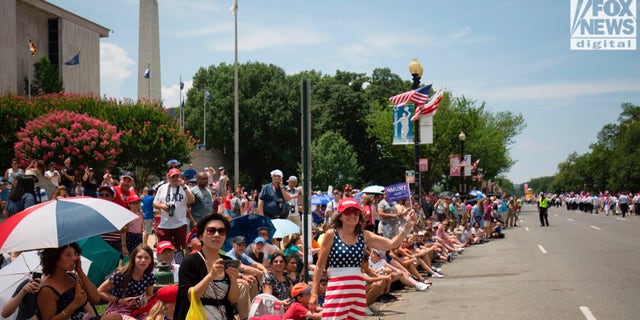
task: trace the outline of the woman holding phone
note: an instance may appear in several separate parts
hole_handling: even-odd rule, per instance
[[[239,271],[238,267],[229,264],[225,267],[224,261],[232,259],[219,253],[230,229],[230,222],[221,214],[214,213],[204,216],[197,224],[197,234],[202,243],[202,249],[196,253],[191,254],[186,257],[181,265],[179,272],[179,286],[174,315],[174,319],[185,319],[190,306],[190,295],[192,291],[195,297],[201,300],[208,319],[234,319],[234,304],[238,302],[240,293],[238,285]]]

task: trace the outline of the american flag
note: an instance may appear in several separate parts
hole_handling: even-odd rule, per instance
[[[29,50],[32,56],[36,56],[37,52],[37,48],[35,43],[30,37],[28,40]]]
[[[427,102],[423,104],[418,106],[415,111],[414,115],[411,120],[414,121],[418,119],[422,115],[429,115],[434,113],[437,109],[440,102],[441,102],[444,90],[440,90],[433,95]]]
[[[476,160],[476,161],[472,163],[472,171],[476,171],[479,164],[480,159]]]
[[[412,102],[418,105],[424,104],[428,99],[431,88],[431,84],[424,87],[419,89],[409,91],[389,98],[389,100],[397,106],[395,107],[399,107],[403,106],[409,102]]]

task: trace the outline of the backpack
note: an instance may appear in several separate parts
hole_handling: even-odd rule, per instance
[[[235,213],[240,214],[241,210],[241,205],[240,207],[241,200],[237,198],[236,198],[234,202],[234,204],[232,210]]]

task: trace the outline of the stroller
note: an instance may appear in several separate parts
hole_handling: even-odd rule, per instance
[[[256,296],[252,301],[249,312],[249,320],[282,320],[284,317],[284,307],[282,303],[275,296],[268,294],[263,293]]]

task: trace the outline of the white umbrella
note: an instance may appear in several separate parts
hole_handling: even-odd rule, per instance
[[[40,258],[37,251],[28,251],[22,253],[12,262],[0,270],[0,306],[4,306],[11,297],[12,297],[17,287],[25,280],[32,276],[32,272],[41,272]],[[82,269],[88,272],[92,262],[81,255]],[[17,313],[16,311],[12,316],[6,319],[13,319]]]
[[[384,189],[386,189],[382,186],[377,185],[373,185],[365,188],[361,191],[362,193],[373,194],[384,194]]]
[[[287,219],[271,219],[271,221],[274,226],[276,230],[272,238],[282,238],[291,234],[300,233],[300,227],[293,222]]]
[[[91,197],[72,197],[49,201],[28,208],[10,217],[0,225],[0,253],[33,250],[44,248],[56,248],[88,237],[122,229],[128,223],[139,217],[136,214],[113,202]]]

